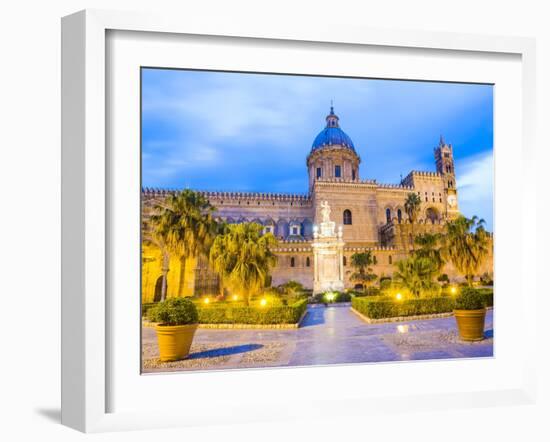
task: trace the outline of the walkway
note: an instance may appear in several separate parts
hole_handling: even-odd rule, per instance
[[[455,321],[454,317],[393,323],[367,324],[350,311],[349,304],[326,307],[320,306],[310,306],[301,327],[296,330],[247,330],[198,329],[189,359],[171,363],[160,363],[156,358],[158,354],[155,331],[150,328],[143,328],[144,372],[159,371],[218,369],[276,366],[298,366],[410,360],[440,359],[474,357],[489,357],[493,355],[493,311],[489,309],[486,320],[486,339],[478,343],[464,343],[457,338]]]

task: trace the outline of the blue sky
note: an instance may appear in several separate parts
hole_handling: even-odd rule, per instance
[[[374,179],[382,183],[396,183],[411,170],[435,171],[433,149],[438,143],[440,134],[453,145],[460,209],[467,216],[477,215],[485,219],[491,231],[493,222],[493,88],[489,85],[337,78],[153,69],[142,69],[142,183],[144,187],[189,188],[206,190],[307,193],[307,174],[305,162],[315,136],[324,128],[332,99],[342,128],[352,139],[361,158],[360,177]]]

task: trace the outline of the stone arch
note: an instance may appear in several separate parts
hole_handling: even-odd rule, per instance
[[[386,223],[390,223],[392,219],[392,208],[388,206],[387,206],[384,211],[384,215],[385,217]]]
[[[426,209],[425,214],[425,220],[426,224],[429,223],[435,224],[439,222],[440,216],[439,212],[435,207],[431,206]]]
[[[352,225],[352,213],[350,209],[345,209],[343,212],[343,224],[346,225]]]
[[[398,206],[396,210],[396,215],[397,221],[399,224],[403,223],[406,212],[405,211],[403,207]]]

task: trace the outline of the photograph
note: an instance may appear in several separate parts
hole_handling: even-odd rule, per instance
[[[181,372],[486,358],[494,357],[493,233],[494,229],[493,203],[494,160],[493,156],[494,84],[273,73],[141,67],[140,113],[141,197],[141,292],[129,296],[140,296],[141,360],[141,374]]]

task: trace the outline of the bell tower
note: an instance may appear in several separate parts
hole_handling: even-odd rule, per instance
[[[436,171],[441,175],[446,196],[447,215],[451,218],[455,217],[458,213],[458,207],[455,170],[452,145],[445,143],[442,135],[440,138],[439,144],[434,150],[434,154],[436,166]]]
[[[446,144],[442,136],[440,136],[440,141],[438,146],[434,150],[435,159],[437,172],[441,174],[445,180],[444,185],[445,189],[456,189],[456,181],[454,164],[452,144]]]

